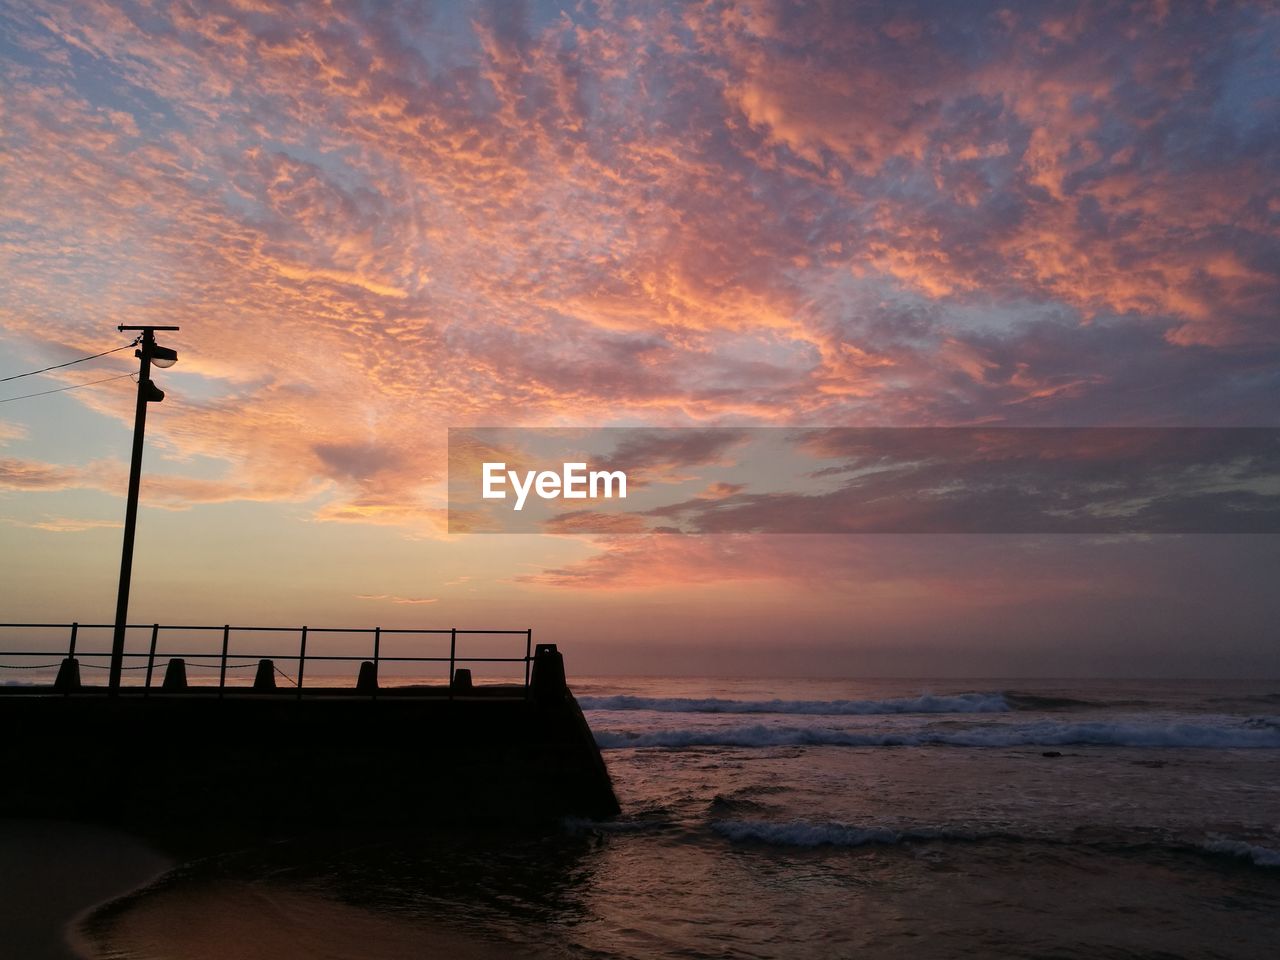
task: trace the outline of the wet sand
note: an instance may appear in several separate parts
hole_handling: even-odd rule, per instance
[[[483,942],[420,922],[408,922],[295,889],[286,889],[266,883],[247,883],[177,877],[103,909],[81,928],[92,949],[89,957],[133,958],[180,958],[184,960],[301,960],[323,956],[329,960],[429,960],[436,957],[469,960],[534,956],[505,944]]]
[[[248,960],[299,960],[321,956],[335,960],[428,960],[433,957],[479,960],[500,957],[530,957],[536,954],[463,934],[435,924],[385,915],[302,890],[258,882],[200,876],[129,835],[85,824],[36,820],[0,820],[0,954],[28,960]]]
[[[137,888],[173,867],[173,862],[137,839],[102,828],[67,822],[32,820],[0,820],[0,927],[5,955],[30,960],[76,960],[85,956],[73,930],[76,920],[92,907]]]

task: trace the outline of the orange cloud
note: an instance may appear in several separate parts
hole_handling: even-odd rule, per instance
[[[400,605],[419,605],[430,604],[438,602],[439,598],[426,598],[406,597],[384,594],[373,595],[361,594],[357,594],[354,599],[373,601],[385,601]]]
[[[106,0],[14,13],[25,57],[5,65],[4,219],[15,241],[0,250],[7,285],[0,312],[5,337],[91,351],[121,322],[180,323],[180,365],[157,376],[170,398],[153,412],[149,433],[165,469],[147,480],[148,496],[171,507],[236,499],[305,503],[315,520],[393,525],[424,536],[443,536],[445,427],[474,424],[974,422],[1072,409],[1118,384],[1104,340],[1123,336],[1099,320],[1122,314],[1160,343],[1124,341],[1128,358],[1193,347],[1232,353],[1274,342],[1276,207],[1265,142],[1244,124],[1213,154],[1177,148],[1179,133],[1236,104],[1197,65],[1222,37],[1249,37],[1248,13],[1171,13],[1161,21],[1119,11],[966,13],[973,39],[900,14],[745,5],[655,6],[651,17],[577,9],[543,22],[477,18],[453,37],[393,9],[384,22],[335,7],[299,13],[216,1],[137,17]],[[8,489],[107,488],[107,481],[29,457],[0,474]],[[974,311],[1016,312],[1031,303],[1063,310],[1051,350],[1042,326],[1015,316],[1001,333],[969,326]],[[128,386],[69,394],[92,412],[130,423]],[[90,85],[72,64],[83,61],[106,80]],[[1195,16],[1214,18],[1218,33],[1195,32]]]

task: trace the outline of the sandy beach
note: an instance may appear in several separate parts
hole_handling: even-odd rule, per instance
[[[100,958],[168,958],[190,960],[282,960],[320,956],[356,960],[445,957],[473,960],[513,954],[507,946],[483,942],[419,921],[407,922],[303,891],[256,882],[204,877],[197,869],[184,868],[137,838],[101,827],[60,821],[4,820],[0,824],[0,930],[4,931],[4,955],[31,960],[96,960]]]
[[[504,957],[530,957],[539,955],[525,950],[512,951],[510,945],[481,942],[423,922],[407,922],[303,891],[258,883],[179,878],[173,884],[162,883],[90,919],[81,932],[88,958],[180,958],[184,960],[296,960],[321,956],[335,960],[429,960],[436,957],[469,960]]]
[[[172,868],[174,862],[135,838],[103,828],[83,824],[40,820],[0,820],[0,927],[8,955],[33,960],[70,960],[87,956],[74,931],[75,921],[95,906],[139,887]]]

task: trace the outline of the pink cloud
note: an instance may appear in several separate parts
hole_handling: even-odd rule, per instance
[[[1253,59],[1250,13],[1172,12],[1162,20],[1116,11],[986,13],[921,18],[813,8],[654,5],[644,17],[576,9],[546,22],[477,20],[452,37],[400,10],[370,21],[338,8],[309,12],[306,31],[289,11],[213,2],[143,18],[104,0],[18,16],[28,61],[7,65],[6,219],[19,240],[0,253],[8,284],[0,319],[8,336],[97,345],[116,322],[181,322],[179,367],[158,377],[171,394],[150,427],[172,470],[199,457],[225,464],[221,477],[148,477],[148,495],[169,506],[247,499],[313,504],[317,520],[384,524],[440,536],[445,426],[475,423],[934,423],[1064,415],[1113,389],[1133,363],[1161,352],[1148,380],[1186,382],[1183,357],[1202,349],[1247,359],[1274,341],[1274,191],[1266,149],[1245,130],[1215,133],[1222,149],[1178,150],[1179,137],[1233,104],[1201,65],[1235,43]],[[115,484],[35,461],[7,468],[10,489],[48,489]],[[1049,330],[1017,317],[999,334],[966,325],[973,311],[1013,312],[1046,303],[1066,317]],[[128,389],[73,394],[90,409],[129,423]],[[110,79],[105,97],[76,73],[77,57]],[[1204,391],[1231,370],[1200,359]],[[1171,417],[1192,401],[1163,393]],[[1150,339],[1128,339],[1111,314]]]

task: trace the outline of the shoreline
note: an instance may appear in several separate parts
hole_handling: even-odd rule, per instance
[[[233,880],[183,871],[181,863],[134,836],[113,829],[71,821],[0,818],[0,912],[4,948],[25,960],[99,960],[104,957],[182,956],[185,960],[301,960],[319,953],[356,960],[406,960],[437,956],[473,960],[513,956],[538,957],[538,951],[465,935],[442,924],[405,920],[302,891],[255,880]],[[156,884],[169,873],[173,880]]]
[[[0,872],[0,929],[5,930],[5,947],[28,960],[91,960],[95,955],[75,930],[82,918],[102,904],[142,888],[174,867],[176,862],[136,837],[103,827],[70,821],[0,818],[0,856],[7,868]]]
[[[96,960],[100,957],[181,957],[185,960],[304,960],[321,955],[339,960],[428,960],[433,957],[461,960],[495,960],[512,957],[535,958],[543,955],[531,947],[483,940],[419,918],[407,920],[301,890],[261,881],[240,881],[194,876],[177,876],[174,881],[144,892],[95,917],[82,936],[88,948],[84,960]]]

